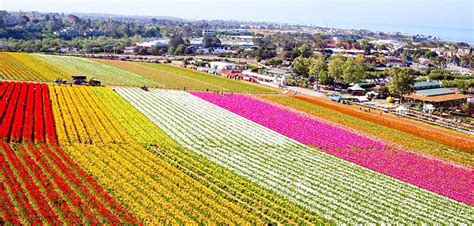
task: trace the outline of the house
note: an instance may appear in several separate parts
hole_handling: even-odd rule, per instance
[[[416,82],[414,85],[414,90],[421,90],[432,89],[441,88],[441,85],[439,83],[431,81],[424,81],[420,82]]]
[[[253,37],[251,36],[232,36],[230,37],[220,38],[221,44],[222,46],[229,47],[239,47],[250,48],[254,46]]]
[[[189,39],[190,48],[194,51],[196,51],[203,48],[204,46],[203,42],[203,38],[202,37],[200,38],[193,38]]]
[[[61,31],[55,31],[54,34],[59,37],[64,38],[73,38],[81,35],[80,30],[82,29],[82,25],[78,24],[74,24],[74,25],[65,28],[60,30]]]
[[[456,93],[451,89],[447,88],[443,88],[439,83],[432,81],[426,81],[422,82],[415,82],[414,87],[415,92],[408,95],[404,95],[404,97],[414,102],[418,102],[429,103],[435,106],[448,107],[458,106],[462,104],[467,102],[467,99],[471,96]]]
[[[400,67],[406,65],[402,62],[404,61],[400,58],[391,56],[385,56],[384,59],[386,66],[387,67],[394,67],[392,66]]]
[[[83,34],[83,36],[87,37],[94,36],[99,36],[103,34],[104,33],[100,30],[95,28],[89,28],[85,30]]]

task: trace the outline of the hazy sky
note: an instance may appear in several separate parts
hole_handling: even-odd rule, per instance
[[[398,0],[300,0],[181,0],[80,0],[0,0],[0,9],[28,11],[32,10],[54,12],[88,12],[132,15],[172,16],[190,19],[212,19],[264,21],[313,24],[323,26],[347,28],[366,28],[376,30],[414,32],[443,36],[463,36],[469,40],[474,40],[474,0]]]

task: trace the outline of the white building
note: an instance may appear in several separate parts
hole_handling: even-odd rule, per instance
[[[250,30],[248,29],[203,29],[203,30],[202,34],[205,35],[224,34],[229,35],[247,35],[251,34]]]
[[[140,43],[137,43],[136,46],[140,48],[150,48],[154,46],[159,47],[168,47],[169,45],[170,40],[168,39],[156,39],[154,40],[148,41]]]
[[[210,67],[211,69],[222,70],[232,70],[236,69],[236,65],[232,63],[222,62],[210,62]]]

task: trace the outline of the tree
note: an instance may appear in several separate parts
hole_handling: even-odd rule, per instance
[[[435,52],[431,50],[426,50],[424,53],[424,57],[429,59],[433,59],[439,55]]]
[[[326,85],[334,83],[334,81],[333,77],[329,76],[329,75],[328,71],[323,71],[319,76],[319,81],[321,84]]]
[[[220,39],[215,36],[204,36],[203,38],[203,42],[204,48],[209,48],[218,47],[222,44],[221,43]]]
[[[390,92],[388,87],[387,86],[383,86],[378,89],[379,95],[383,98],[387,97],[388,95],[389,97]]]
[[[270,65],[274,66],[281,65],[283,62],[283,60],[277,57],[275,57],[267,61],[267,64]]]
[[[179,44],[176,49],[175,51],[175,55],[183,55],[185,53],[186,49],[186,45],[182,44]]]
[[[336,55],[331,57],[330,61],[328,65],[328,75],[332,78],[334,82],[342,82],[343,69],[344,59],[345,61],[344,56],[343,56],[339,54]]]
[[[170,46],[168,49],[168,54],[173,55],[175,52],[175,48]]]
[[[301,57],[297,57],[293,62],[292,64],[292,68],[293,72],[303,77],[307,77],[309,73],[309,69],[310,61],[308,58]]]
[[[356,83],[360,82],[360,81],[364,75],[366,69],[365,68],[365,63],[362,55],[362,60],[359,56],[356,58],[350,58],[344,63],[343,68],[343,81],[346,83]]]
[[[326,61],[326,60],[323,54],[319,53],[317,56],[310,61],[309,72],[310,75],[315,77],[317,82],[321,82],[320,81],[324,84],[328,84],[328,81],[332,81],[333,80],[329,79],[328,72],[328,67]]]
[[[303,45],[302,46],[294,48],[293,51],[293,56],[296,57],[303,57],[307,58],[311,56],[311,52],[309,48],[307,47],[309,46]]]
[[[185,44],[184,40],[182,39],[184,38],[178,37],[171,37],[169,43],[169,48],[173,48],[174,50],[179,46],[177,45],[184,44]]]
[[[390,93],[395,94],[396,94],[403,97],[403,95],[411,93],[414,89],[414,85],[416,77],[416,71],[410,68],[405,67],[399,68],[400,67],[396,67],[391,69],[389,73],[391,77],[391,80],[388,86],[389,88]]]

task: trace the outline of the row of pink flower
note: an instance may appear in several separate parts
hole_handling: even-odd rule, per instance
[[[239,115],[307,145],[314,146],[327,153],[376,171],[390,176],[470,205],[474,205],[474,195],[472,189],[474,185],[472,170],[439,160],[420,155],[397,147],[368,136],[363,135],[342,127],[334,125],[323,120],[282,106],[270,103],[255,97],[237,94],[229,94],[223,95],[207,92],[190,92],[194,95]]]

